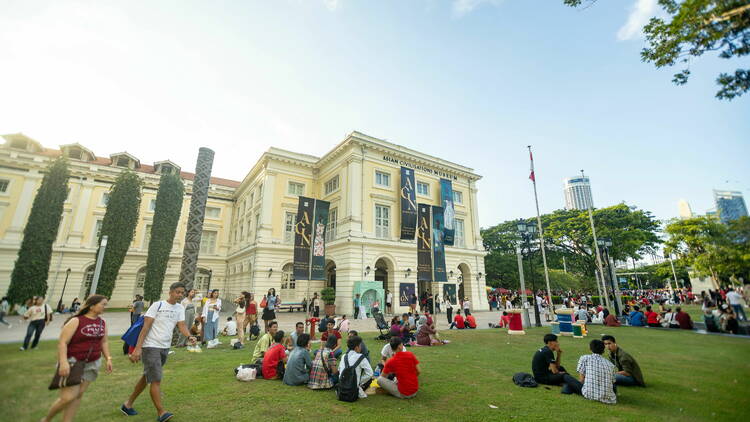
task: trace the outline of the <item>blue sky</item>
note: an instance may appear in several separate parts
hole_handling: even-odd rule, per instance
[[[595,205],[605,207],[622,201],[654,212],[661,219],[677,216],[677,200],[685,197],[697,213],[712,207],[712,188],[738,189],[750,195],[750,95],[728,102],[714,100],[716,74],[749,64],[706,57],[691,62],[692,78],[688,86],[676,87],[670,81],[675,69],[658,70],[638,58],[644,42],[636,28],[655,11],[654,0],[602,1],[583,11],[564,7],[561,0],[420,0],[386,1],[320,0],[230,1],[33,2],[11,0],[0,3],[0,133],[23,132],[50,147],[78,141],[103,156],[126,149],[146,162],[170,159],[191,170],[200,145],[216,150],[215,176],[240,179],[270,145],[322,156],[353,129],[474,168],[483,178],[479,185],[480,223],[485,226],[535,213],[526,145],[534,146],[541,209],[544,213],[563,207],[562,179],[584,169],[591,178]]]

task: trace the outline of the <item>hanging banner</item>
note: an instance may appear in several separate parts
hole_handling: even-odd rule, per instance
[[[410,297],[415,294],[415,283],[400,283],[399,288],[399,302],[400,306],[408,306]]]
[[[413,170],[409,169],[405,167],[401,167],[401,183],[400,192],[401,214],[401,230],[400,239],[405,240],[413,240],[415,236],[417,217],[417,211],[415,187],[415,179]]]
[[[453,199],[452,182],[447,179],[440,179],[441,189],[441,203],[444,210],[444,245],[453,246],[454,244],[455,228],[455,212]]]
[[[310,259],[312,240],[312,225],[315,199],[299,196],[298,213],[296,217],[294,229],[295,233],[294,254],[293,273],[295,280],[309,280],[310,276]]]
[[[451,304],[456,305],[458,304],[456,296],[456,285],[454,284],[446,284],[443,286],[444,292],[444,300],[449,301]]]
[[[432,206],[432,221],[433,219],[432,236],[433,264],[433,282],[447,282],[447,277],[445,265],[444,230],[444,211],[442,207],[436,206]]]
[[[330,203],[327,201],[315,200],[315,205],[313,233],[312,250],[311,271],[310,280],[326,280],[325,261],[325,242],[326,228],[328,224],[329,211]]]
[[[419,204],[418,208],[417,243],[417,281],[432,281],[432,258],[431,235],[432,231],[430,221],[430,205]]]

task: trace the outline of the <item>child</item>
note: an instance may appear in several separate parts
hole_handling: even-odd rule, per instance
[[[236,321],[233,321],[232,317],[228,317],[227,322],[224,328],[221,333],[222,335],[229,336],[236,336],[237,334],[237,325]]]

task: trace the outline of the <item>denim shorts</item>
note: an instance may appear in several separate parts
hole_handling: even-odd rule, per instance
[[[101,357],[95,361],[89,362],[85,364],[82,378],[84,381],[93,382],[97,379],[99,371],[101,364]],[[68,361],[71,367],[77,362],[76,357],[69,357]]]

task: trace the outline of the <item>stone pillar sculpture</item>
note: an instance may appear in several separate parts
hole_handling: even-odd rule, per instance
[[[208,148],[201,147],[199,151],[192,188],[190,208],[188,220],[180,275],[179,280],[185,283],[188,290],[193,287],[195,277],[197,269],[197,264],[200,247],[206,205],[211,173],[214,156],[214,151]]]

